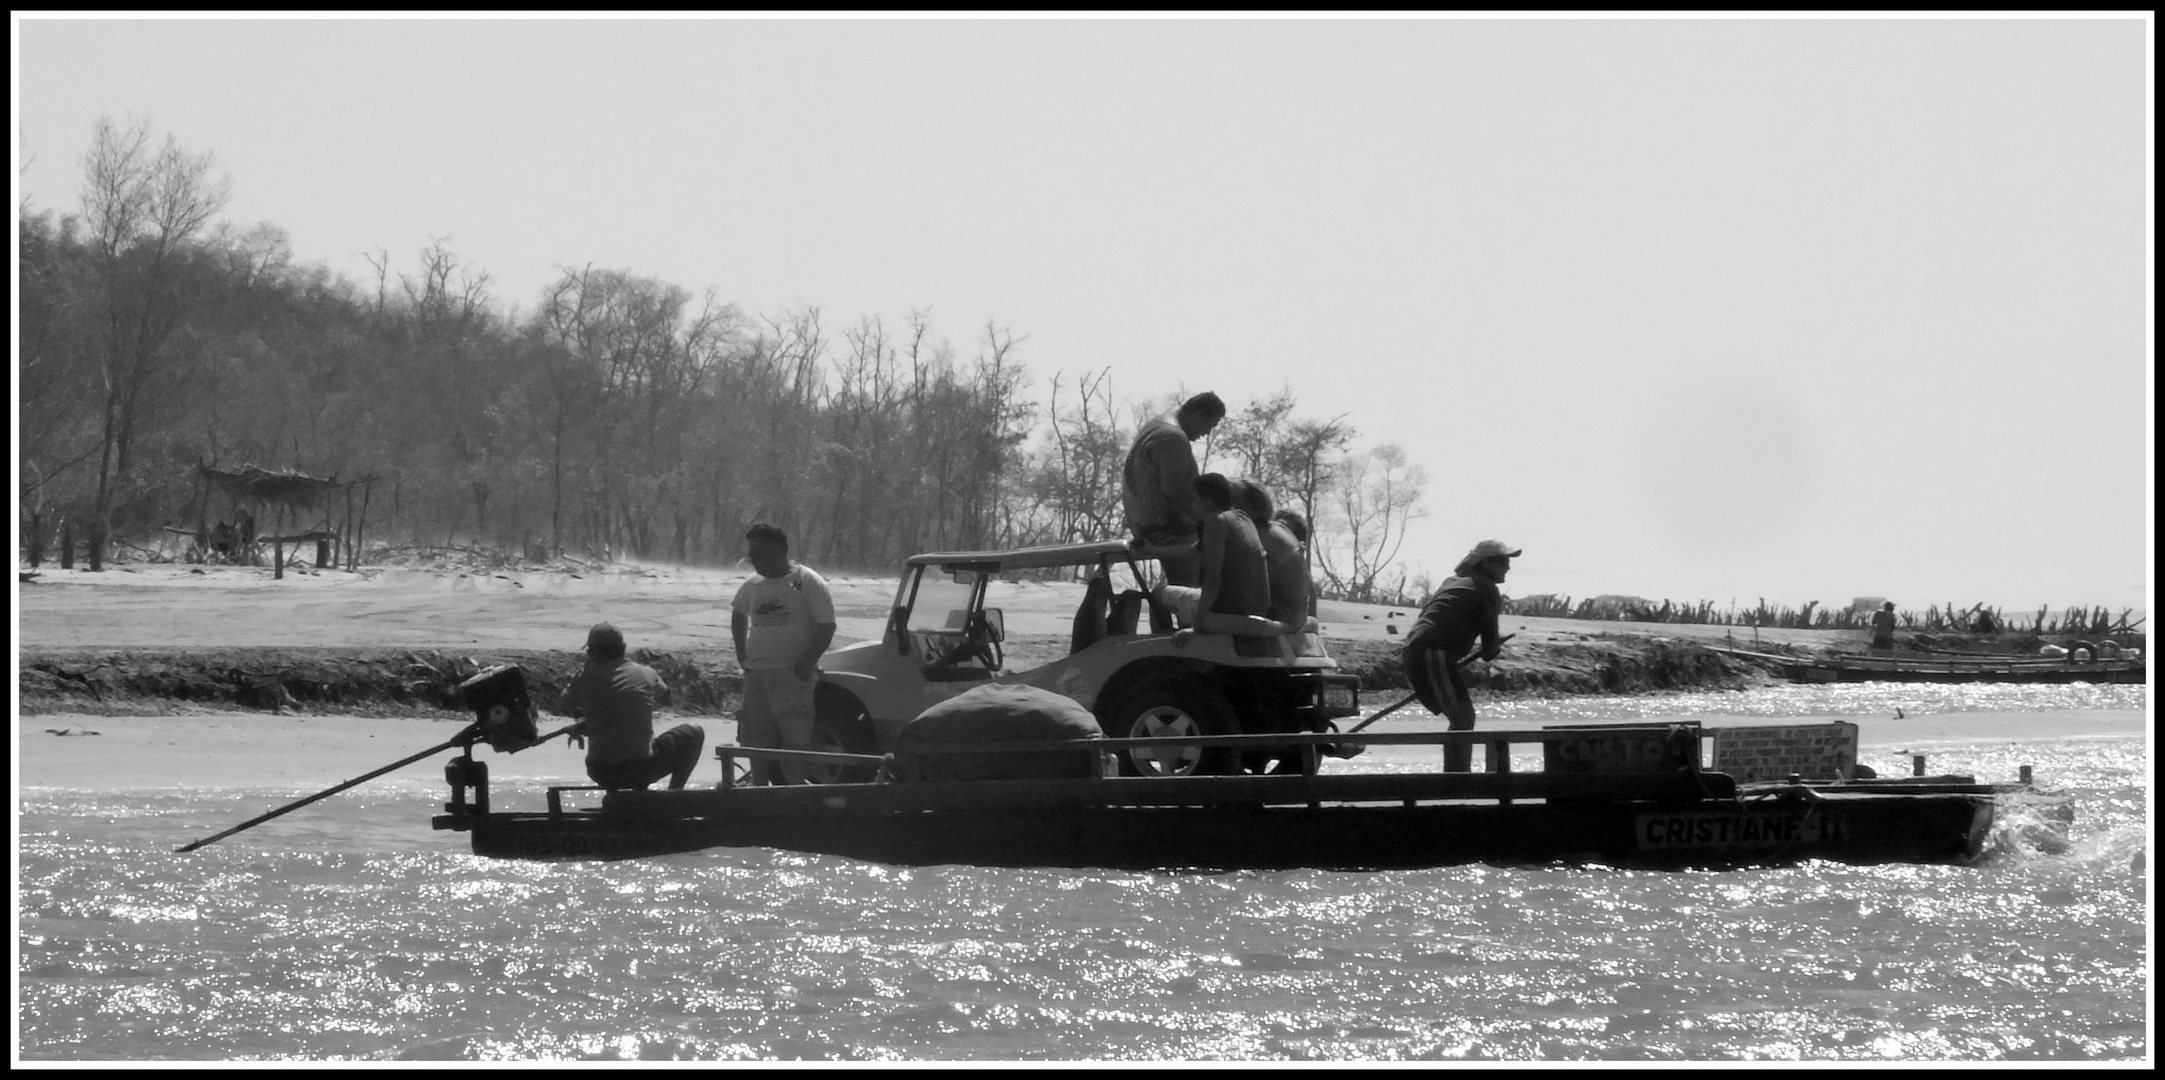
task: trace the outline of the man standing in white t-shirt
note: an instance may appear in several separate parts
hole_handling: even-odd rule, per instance
[[[813,733],[815,688],[819,674],[818,661],[832,640],[837,623],[830,593],[824,580],[814,571],[789,559],[787,534],[773,525],[758,523],[747,530],[748,558],[757,574],[742,585],[733,600],[731,625],[736,658],[743,673],[743,701],[737,716],[739,745],[809,750]],[[785,773],[774,762],[760,762],[752,769],[755,783],[782,783]]]

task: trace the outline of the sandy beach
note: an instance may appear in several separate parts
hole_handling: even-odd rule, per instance
[[[607,619],[619,626],[633,646],[666,650],[727,648],[730,601],[750,570],[624,563],[588,573],[553,571],[466,572],[443,566],[365,567],[358,572],[301,570],[275,580],[268,568],[134,563],[97,573],[46,566],[32,584],[18,585],[17,648],[338,647],[578,649],[590,624]],[[1067,635],[1082,594],[1081,583],[996,582],[987,605],[1001,608],[1010,635]],[[1693,640],[1753,639],[1723,626],[1571,620],[1506,616],[1501,625],[1519,647],[1578,640],[1597,634],[1637,633]],[[891,574],[827,573],[838,615],[837,644],[878,637],[894,595],[900,571]],[[1325,637],[1344,641],[1395,642],[1411,627],[1417,608],[1323,601],[1317,614]],[[1857,637],[1852,631],[1766,630],[1758,638],[1765,643],[1825,645]]]
[[[739,684],[729,641],[729,605],[749,568],[623,563],[600,567],[565,564],[488,569],[472,554],[440,554],[347,571],[297,568],[278,580],[265,568],[134,562],[100,571],[46,569],[16,588],[20,708],[31,713],[164,714],[167,700],[225,709],[270,708],[281,702],[303,708],[397,712],[432,696],[408,677],[433,665],[438,682],[495,663],[521,663],[548,696],[551,671],[575,669],[587,627],[610,620],[707,715],[726,714]],[[1694,648],[1692,643],[1755,643],[1722,627],[1506,616],[1501,625],[1512,638],[1498,662],[1482,668],[1482,693],[1555,694],[1746,688],[1771,678],[1753,664]],[[1371,690],[1404,688],[1398,650],[1418,613],[1416,608],[1324,601],[1317,618],[1334,660]],[[1009,669],[1027,670],[1065,655],[1084,587],[1071,581],[995,581],[987,600],[1004,614]],[[837,645],[877,638],[884,630],[898,578],[884,574],[829,572],[838,618]],[[1760,634],[1756,644],[1824,647],[1846,640],[1838,631],[1785,631]]]

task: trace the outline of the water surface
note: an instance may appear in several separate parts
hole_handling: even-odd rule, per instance
[[[1938,768],[2009,778],[2020,763],[2079,800],[2071,850],[2045,855],[2010,834],[1982,867],[1854,866],[1815,862],[1787,869],[1686,873],[1473,866],[1406,872],[1149,873],[894,867],[751,848],[621,863],[514,863],[466,855],[463,837],[426,829],[442,793],[424,766],[183,857],[170,849],[297,793],[258,790],[28,791],[21,796],[19,1043],[23,1059],[1298,1059],[1952,1059],[2140,1060],[2148,1055],[2145,846],[2149,761],[2140,736],[1946,742],[1934,748]],[[1722,697],[1705,711],[1747,716],[1834,713],[1823,696],[1799,704],[1783,690]],[[1638,715],[1634,698],[1575,703],[1513,721]],[[2045,725],[2089,700],[2021,698]],[[538,805],[538,793],[512,785],[498,799]],[[1671,696],[1665,714],[1690,714],[1691,703]]]

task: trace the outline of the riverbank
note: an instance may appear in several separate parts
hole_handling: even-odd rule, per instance
[[[21,714],[156,715],[182,708],[245,709],[271,712],[332,712],[398,715],[456,711],[456,685],[484,667],[508,663],[521,666],[538,706],[550,711],[583,660],[577,652],[522,649],[472,650],[226,646],[190,649],[22,648],[18,681]],[[1477,694],[1488,696],[1623,694],[1669,690],[1746,689],[1773,681],[1762,670],[1691,643],[1614,633],[1578,642],[1517,644],[1495,664],[1470,666],[1469,678]],[[742,673],[726,650],[635,650],[635,658],[656,668],[671,688],[673,711],[697,717],[732,714],[741,693]],[[1406,688],[1395,646],[1342,638],[1327,642],[1341,666],[1360,677],[1364,691],[1390,692]],[[1011,668],[1026,669],[1064,652],[1064,641],[1030,637],[1010,643]]]
[[[675,709],[695,716],[733,712],[742,679],[728,647],[729,602],[748,570],[642,565],[490,572],[447,566],[364,567],[360,572],[295,570],[279,580],[262,568],[133,563],[98,573],[50,570],[17,587],[18,685],[23,713],[155,714],[190,708],[383,713],[445,712],[453,708],[452,687],[482,666],[519,663],[545,709],[578,668],[585,629],[604,619],[624,630],[635,655],[658,668],[676,691]],[[1514,635],[1499,661],[1467,669],[1477,695],[1511,697],[1751,688],[1774,678],[1756,664],[1707,649],[1733,639],[1728,628],[1505,617],[1503,629]],[[1413,609],[1325,602],[1317,614],[1331,654],[1374,694],[1404,689],[1398,654]],[[987,601],[1005,612],[1010,669],[1024,670],[1063,655],[1081,587],[1077,582],[996,582]],[[892,577],[830,575],[838,615],[837,645],[880,636],[894,592]],[[1807,650],[1837,647],[1845,634],[1796,630],[1764,632],[1761,647]]]

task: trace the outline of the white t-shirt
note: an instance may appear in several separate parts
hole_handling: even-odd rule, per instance
[[[787,574],[771,578],[755,574],[740,587],[732,603],[732,611],[746,616],[747,625],[743,665],[747,669],[776,669],[790,667],[801,658],[811,640],[814,626],[836,622],[832,599],[826,583],[814,570],[794,563]]]

